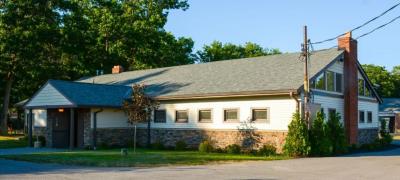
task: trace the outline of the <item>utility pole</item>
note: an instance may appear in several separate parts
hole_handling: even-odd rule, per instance
[[[304,26],[304,41],[302,49],[302,55],[304,58],[304,111],[303,109],[305,121],[307,122],[307,126],[309,130],[311,127],[310,115],[309,108],[309,85],[308,66],[308,43],[307,30],[307,26]]]

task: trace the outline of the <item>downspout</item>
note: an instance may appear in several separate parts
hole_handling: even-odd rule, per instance
[[[93,138],[92,140],[93,150],[96,150],[97,146],[97,114],[103,111],[102,107],[100,110],[93,112],[93,127],[92,138]]]
[[[296,101],[296,112],[299,113],[301,112],[299,112],[300,108],[300,100],[299,102],[298,97],[296,93],[294,92],[290,92],[290,97]]]

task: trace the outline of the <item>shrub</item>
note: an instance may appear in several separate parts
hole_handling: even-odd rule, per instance
[[[274,155],[276,154],[276,150],[277,150],[275,146],[271,144],[267,144],[263,145],[258,151],[257,154],[261,156],[269,156]]]
[[[180,140],[176,142],[175,146],[175,150],[186,150],[187,149],[187,145],[186,142],[182,141],[184,140]]]
[[[204,142],[200,143],[198,148],[199,152],[204,153],[209,153],[213,151],[214,149],[212,145],[209,141],[202,141]]]
[[[385,146],[390,145],[392,143],[393,139],[393,138],[390,134],[386,129],[386,122],[385,120],[381,120],[380,123],[380,129],[379,134],[380,132],[380,138],[381,138],[380,140],[382,145]]]
[[[305,156],[309,155],[310,151],[310,146],[308,134],[308,130],[306,124],[303,119],[300,118],[300,114],[296,112],[293,116],[292,120],[288,127],[288,132],[284,146],[283,150],[287,155],[292,156]]]
[[[340,118],[339,113],[334,113],[336,114],[330,114],[330,116],[327,122],[327,130],[326,128],[327,135],[331,143],[332,147],[332,153],[337,154],[346,153],[348,150],[348,145],[347,145],[345,133],[344,128],[341,122],[340,123]]]
[[[164,142],[158,141],[154,142],[156,143],[151,144],[151,148],[157,150],[164,150],[165,148],[164,144],[162,143]]]
[[[229,154],[240,154],[241,150],[241,147],[239,145],[235,144],[230,144],[232,145],[228,145],[226,148],[226,152]]]
[[[226,153],[226,150],[222,148],[216,148],[215,147],[214,152],[219,153]]]
[[[317,118],[313,121],[310,133],[311,154],[311,155],[316,156],[327,156],[332,154],[332,144],[328,136],[327,131],[327,126],[325,122],[325,116],[323,112],[318,112],[317,114]]]

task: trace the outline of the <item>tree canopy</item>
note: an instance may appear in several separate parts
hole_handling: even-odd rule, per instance
[[[379,94],[383,97],[400,97],[400,66],[395,66],[392,71],[388,71],[384,66],[380,66],[371,64],[366,64],[362,66],[371,81],[375,86],[375,88]]]
[[[210,62],[214,61],[234,59],[252,57],[271,55],[276,54],[280,54],[281,52],[277,49],[270,49],[264,48],[257,44],[256,43],[248,42],[243,45],[237,45],[230,43],[222,44],[222,42],[218,41],[214,41],[209,45],[205,45],[202,50],[201,50],[197,52],[198,60],[200,62]]]
[[[0,5],[0,77],[2,85],[0,88],[2,109],[0,113],[0,122],[1,126],[0,133],[6,133],[6,122],[9,103],[14,103],[29,97],[46,81],[51,78],[56,79],[74,80],[84,76],[95,75],[96,70],[102,70],[106,73],[110,72],[113,65],[119,64],[131,70],[195,63],[192,54],[192,49],[194,42],[190,38],[176,37],[164,29],[169,11],[175,9],[186,10],[189,6],[186,0],[161,0],[131,1],[125,0],[121,1],[115,0],[46,0],[42,1],[30,0],[23,0],[7,1],[1,0]]]

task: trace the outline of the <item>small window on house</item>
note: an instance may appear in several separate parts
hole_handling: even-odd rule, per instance
[[[166,121],[166,110],[155,110],[154,115],[154,122],[157,123],[165,123]]]
[[[315,80],[315,87],[316,89],[325,90],[325,73],[322,73],[322,74],[318,76]]]
[[[336,73],[336,92],[342,92],[343,75],[339,73]]]
[[[331,119],[331,117],[337,116],[336,115],[336,109],[333,108],[329,108],[328,111],[328,118]]]
[[[252,109],[252,121],[255,122],[268,122],[268,113],[267,109]]]
[[[228,109],[224,110],[224,121],[226,122],[239,121],[238,116],[238,110],[236,109]]]
[[[361,123],[365,123],[365,116],[364,111],[359,111],[359,122]]]
[[[188,111],[186,110],[177,110],[176,113],[176,122],[180,123],[184,123],[188,122]]]
[[[327,89],[329,91],[335,91],[335,76],[334,72],[328,71],[326,73]]]
[[[212,115],[211,110],[199,110],[199,122],[212,122]]]
[[[358,82],[358,93],[360,96],[364,96],[365,92],[364,81],[363,79],[359,79]]]
[[[367,121],[368,123],[372,123],[372,113],[373,112],[369,111],[367,113]]]

